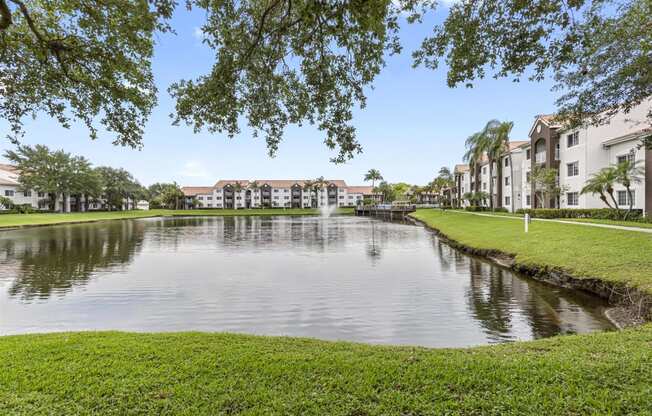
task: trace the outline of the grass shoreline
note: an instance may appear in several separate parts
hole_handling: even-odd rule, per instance
[[[0,231],[4,230],[55,225],[89,223],[105,221],[165,217],[198,216],[287,216],[320,215],[320,211],[316,209],[289,209],[276,208],[272,209],[211,209],[177,210],[121,211],[111,211],[75,213],[17,214],[0,214]],[[346,215],[354,213],[352,208],[338,208],[335,215]]]
[[[133,333],[111,332],[61,333],[0,337],[0,373],[0,413],[37,415],[100,414],[182,414],[203,415],[226,414],[262,415],[397,415],[482,414],[647,414],[652,408],[652,326],[647,325],[623,331],[562,336],[535,341],[460,349],[378,346],[300,338],[269,337],[215,333]]]

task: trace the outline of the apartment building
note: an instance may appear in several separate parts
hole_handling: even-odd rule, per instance
[[[648,100],[627,113],[620,112],[611,117],[608,123],[597,126],[585,126],[573,129],[568,129],[556,122],[552,115],[537,115],[530,129],[527,141],[510,143],[509,149],[493,166],[493,178],[489,177],[489,162],[486,156],[476,165],[475,177],[471,177],[469,165],[456,165],[454,172],[460,206],[468,206],[469,202],[464,200],[463,195],[467,192],[490,192],[490,181],[493,181],[493,192],[494,206],[514,211],[521,208],[605,208],[598,195],[580,194],[588,179],[602,169],[626,160],[635,161],[644,174],[631,185],[633,207],[648,213],[652,208],[652,152],[641,146],[641,138],[652,134],[647,113],[652,105],[652,100]],[[558,182],[563,191],[561,195],[545,198],[532,180],[532,172],[536,167],[553,169],[558,172]],[[628,194],[622,185],[616,185],[614,189],[617,202],[622,207],[628,207],[630,202]],[[498,172],[496,163],[501,163],[502,169]],[[512,160],[511,167],[509,161],[510,155]]]
[[[31,190],[23,190],[20,185],[19,180],[20,173],[15,166],[7,164],[0,164],[0,196],[6,197],[10,199],[14,205],[31,205],[32,209],[46,211],[51,208],[51,204],[50,195],[44,193]],[[54,203],[54,211],[75,212],[90,210],[103,210],[108,209],[106,199],[102,197],[90,200],[88,200],[82,195],[76,196],[59,197]],[[131,199],[127,198],[123,201],[122,210],[129,210],[135,208],[135,202]],[[0,206],[0,210],[5,210],[9,207]]]
[[[262,180],[221,180],[211,187],[202,187],[190,186],[181,188],[185,196],[184,207],[237,209],[248,208],[317,208],[325,206],[343,207],[356,205],[366,198],[375,198],[372,186],[349,186],[342,180],[326,180],[323,187],[317,190],[307,187],[308,180]],[[196,205],[192,205],[195,200]]]

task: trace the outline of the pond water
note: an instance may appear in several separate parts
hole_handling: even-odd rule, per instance
[[[429,346],[466,346],[546,337],[563,333],[579,333],[613,328],[603,315],[605,303],[588,295],[543,285],[454,250],[421,226],[385,222],[359,217],[304,217],[204,217],[131,220],[37,228],[0,232],[0,334],[82,330],[174,331],[187,330],[240,332],[254,334],[299,336],[389,344],[407,344]]]

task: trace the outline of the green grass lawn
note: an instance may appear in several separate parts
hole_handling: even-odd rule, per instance
[[[615,282],[622,282],[652,293],[652,234],[630,231],[579,226],[549,222],[534,221],[530,225],[530,232],[525,234],[523,222],[508,218],[496,218],[473,215],[451,211],[444,212],[434,209],[424,209],[410,214],[439,230],[454,240],[471,247],[483,249],[494,249],[515,255],[515,260],[519,263],[531,265],[559,267],[578,277],[592,277]]]
[[[244,216],[279,215],[314,215],[319,214],[319,210],[315,209],[241,209],[235,210],[227,209],[198,210],[164,210],[97,212],[74,213],[18,214],[0,214],[0,228],[28,226],[49,225],[76,222],[83,222],[154,217],[163,216],[229,216],[233,215]],[[353,213],[353,208],[339,208],[336,214],[349,214]]]
[[[179,415],[433,415],[452,414],[475,415],[516,415],[651,414],[652,403],[652,325],[623,331],[551,338],[537,341],[467,349],[432,349],[336,343],[305,339],[198,333],[141,334],[109,332],[71,333],[0,337],[0,414],[14,415]]]
[[[652,222],[631,221],[615,220],[600,219],[586,218],[559,218],[558,220],[562,221],[566,221],[581,222],[603,224],[625,226],[629,227],[648,228],[652,228]],[[514,217],[523,218],[523,215],[511,213],[499,212],[492,212],[488,211],[486,212],[479,212],[479,214],[485,214],[501,216]]]

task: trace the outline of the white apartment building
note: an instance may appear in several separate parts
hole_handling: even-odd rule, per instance
[[[364,199],[373,197],[373,188],[369,186],[349,186],[342,180],[327,180],[322,188],[316,191],[306,188],[306,180],[221,180],[211,187],[202,187],[190,186],[181,188],[186,198],[184,208],[193,208],[193,200],[197,202],[195,208],[217,208],[232,209],[255,208],[317,208],[325,206],[347,207],[356,205]]]
[[[463,207],[470,204],[461,197],[467,192],[489,192],[489,181],[494,180],[494,206],[506,208],[510,211],[526,208],[606,208],[598,195],[581,194],[582,189],[590,177],[602,169],[626,160],[635,161],[644,174],[632,184],[634,208],[649,213],[652,208],[652,151],[641,146],[641,138],[652,133],[647,113],[652,105],[652,100],[648,100],[627,113],[619,112],[612,117],[607,124],[564,130],[563,126],[556,124],[553,117],[549,115],[537,116],[530,130],[528,142],[511,142],[509,152],[502,157],[502,172],[499,178],[494,163],[494,178],[489,179],[489,165],[486,156],[476,166],[476,178],[472,178],[468,165],[456,165],[455,170],[457,193]],[[557,169],[559,185],[564,189],[563,194],[548,201],[533,197],[532,170],[536,167]],[[628,195],[623,185],[615,185],[615,196],[620,207],[630,207]],[[509,167],[508,154],[513,158],[513,174]],[[477,190],[475,186],[476,179],[478,184]]]

